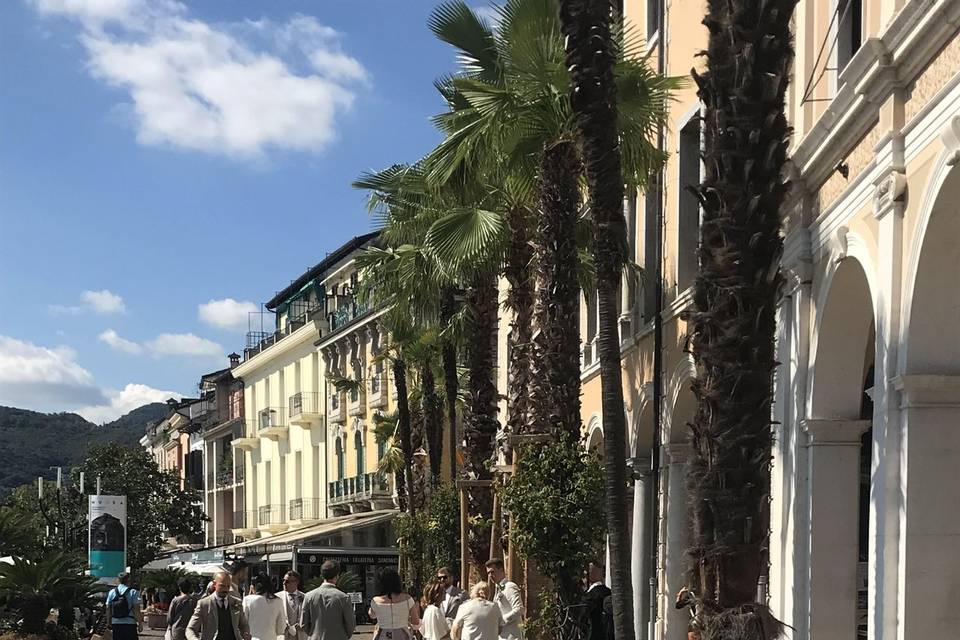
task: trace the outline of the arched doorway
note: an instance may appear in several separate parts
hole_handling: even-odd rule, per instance
[[[874,303],[866,273],[861,263],[853,257],[845,257],[825,279],[818,301],[809,413],[803,426],[807,436],[809,521],[807,545],[809,549],[808,636],[820,640],[848,640],[866,636],[867,554],[870,485],[872,404],[868,392],[873,386],[876,347]]]
[[[943,168],[935,197],[927,212],[928,220],[919,226],[906,282],[901,374],[893,383],[900,392],[901,422],[901,483],[899,572],[902,577],[900,638],[956,637],[960,616],[954,603],[960,591],[960,514],[955,507],[960,491],[960,341],[957,332],[960,327],[960,217],[960,170]]]

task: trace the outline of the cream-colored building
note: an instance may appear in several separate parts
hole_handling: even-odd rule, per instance
[[[960,621],[953,599],[960,590],[960,516],[954,506],[960,493],[960,299],[960,171],[954,168],[960,157],[960,0],[800,0],[794,19],[797,52],[787,111],[795,132],[791,147],[794,188],[784,213],[786,287],[779,311],[779,353],[769,572],[762,590],[791,637],[821,640],[955,637]],[[682,186],[700,179],[698,105],[692,83],[672,106],[665,145],[671,154],[661,194],[638,194],[626,203],[635,259],[653,279],[658,206],[664,214],[662,393],[659,494],[654,502],[649,467],[653,429],[653,287],[623,294],[623,365],[630,452],[635,468],[633,515],[635,613],[639,638],[686,638],[686,612],[674,610],[672,599],[684,582],[684,541],[687,529],[683,478],[694,399],[689,388],[693,371],[680,312],[689,305],[700,212]],[[667,0],[661,29],[655,16],[658,0],[626,0],[625,16],[642,31],[670,75],[686,75],[704,59],[694,57],[706,44],[703,0]],[[592,447],[602,441],[600,383],[595,354],[595,303],[584,303],[583,417]],[[649,625],[651,504],[659,504],[654,624]]]

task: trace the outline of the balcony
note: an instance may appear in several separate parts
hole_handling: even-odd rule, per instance
[[[272,533],[277,533],[287,530],[286,508],[283,504],[261,505],[258,510],[258,524],[260,528]]]
[[[249,331],[246,335],[246,345],[244,351],[244,361],[245,361],[268,349],[310,322],[323,309],[314,301],[297,300],[290,303],[284,316],[283,328],[272,332],[262,331]]]
[[[319,404],[319,394],[316,392],[300,392],[293,395],[289,398],[289,411],[290,423],[293,424],[307,427],[322,424],[322,415]]]
[[[235,544],[237,537],[232,529],[223,529],[221,530],[217,530],[214,539],[214,546],[220,546]]]
[[[248,540],[256,537],[257,529],[256,511],[250,510],[245,511],[235,511],[232,531],[235,537],[236,541]]]
[[[230,487],[234,484],[235,474],[233,469],[220,470],[216,475],[216,486],[218,489]]]
[[[328,398],[327,415],[330,422],[335,423],[344,423],[346,419],[345,402],[345,394],[337,389],[331,384],[327,384],[330,391]]]
[[[258,426],[257,421],[251,420],[246,420],[244,427],[244,433],[242,437],[234,438],[231,442],[232,446],[243,451],[253,451],[259,448],[260,444],[260,439],[258,435]]]
[[[357,302],[354,299],[348,298],[340,303],[339,301],[337,310],[327,315],[331,333],[339,331],[353,323],[357,320],[367,315],[371,310],[366,304]]]
[[[317,498],[297,498],[289,501],[289,523],[301,523],[319,520],[323,517],[321,510],[321,501]]]
[[[341,515],[346,513],[364,511],[381,508],[390,508],[393,504],[392,489],[386,475],[378,472],[372,472],[357,476],[346,478],[328,483],[328,504]]]
[[[287,437],[288,429],[285,417],[285,410],[281,407],[272,407],[260,411],[258,414],[258,433],[259,435],[276,441],[283,437]]]

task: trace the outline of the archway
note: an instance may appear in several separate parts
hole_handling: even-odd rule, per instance
[[[874,303],[867,274],[861,262],[852,257],[844,257],[824,278],[816,308],[817,318],[813,350],[809,417],[803,425],[807,435],[809,515],[808,542],[809,550],[809,636],[824,640],[847,640],[858,636],[858,630],[866,631],[866,571],[869,516],[872,405],[868,393],[873,384],[876,348]]]
[[[960,338],[956,337],[960,321],[960,221],[960,170],[942,165],[923,213],[926,217],[919,226],[906,285],[904,335],[901,350],[903,375],[894,382],[901,393],[901,484],[903,491],[900,513],[900,573],[903,577],[901,638],[955,636],[960,619],[954,603],[960,590],[960,514],[951,506],[960,492],[960,358]]]

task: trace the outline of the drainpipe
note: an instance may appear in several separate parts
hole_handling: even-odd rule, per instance
[[[653,407],[654,426],[651,454],[652,505],[650,523],[651,528],[649,556],[650,568],[650,609],[647,636],[647,640],[654,640],[655,636],[658,608],[657,603],[660,497],[660,446],[662,430],[663,370],[663,341],[664,249],[664,226],[665,222],[663,197],[666,175],[665,168],[660,173],[655,185],[657,198],[656,251],[655,295],[654,306]],[[657,5],[657,28],[659,32],[657,71],[661,77],[665,72],[666,39],[665,28],[665,0],[658,0]],[[664,129],[660,127],[657,136],[657,146],[662,155],[665,145]]]

